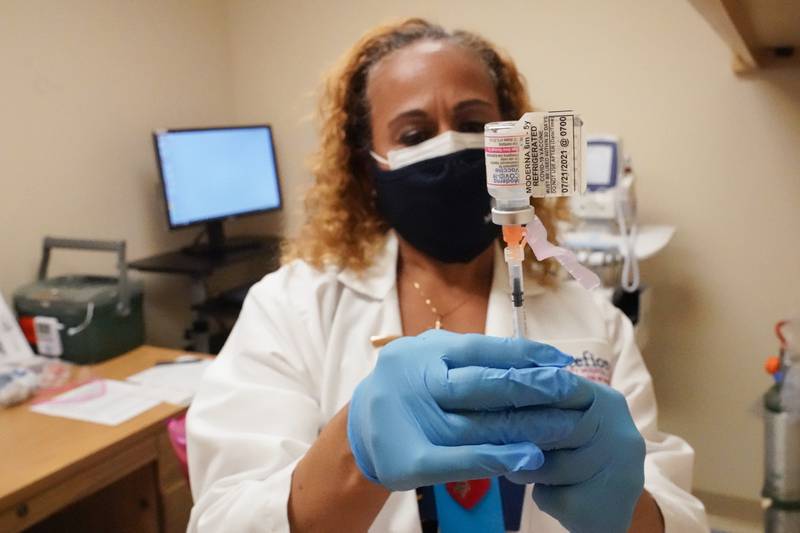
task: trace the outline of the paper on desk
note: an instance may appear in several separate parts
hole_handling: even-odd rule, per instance
[[[167,402],[179,405],[187,405],[200,386],[202,375],[212,360],[200,360],[200,361],[172,364],[164,364],[155,366],[128,377],[128,381],[142,385],[142,389],[147,389],[146,393]]]
[[[159,402],[164,402],[179,406],[188,406],[194,395],[191,391],[172,389],[167,387],[136,384],[138,394],[144,397],[153,399]]]
[[[105,379],[90,382],[31,407],[32,411],[42,414],[62,417],[112,426],[120,424],[157,405],[161,400],[143,395],[139,386],[115,380]]]

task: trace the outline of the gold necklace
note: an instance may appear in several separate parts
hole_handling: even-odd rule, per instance
[[[469,299],[469,295],[460,303],[445,313],[440,313],[437,307],[425,293],[422,288],[419,282],[415,281],[412,281],[412,285],[419,294],[434,316],[435,319],[434,324],[435,329],[442,329],[442,322],[446,316],[450,315],[464,305]]]
[[[434,328],[441,329],[443,319],[457,310],[465,304],[469,299],[470,295],[452,309],[445,313],[439,313],[438,308],[434,305],[432,301],[424,292],[420,284],[416,281],[412,281],[412,286],[420,295],[435,317]],[[370,337],[370,341],[374,348],[378,348],[382,347],[391,342],[401,337],[401,335],[376,335]]]

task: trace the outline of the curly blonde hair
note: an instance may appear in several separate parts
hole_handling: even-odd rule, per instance
[[[411,18],[399,22],[379,26],[367,33],[345,54],[325,77],[318,113],[321,127],[319,148],[310,160],[314,182],[305,198],[306,218],[297,237],[284,243],[282,261],[301,259],[319,269],[328,264],[361,272],[370,266],[383,247],[389,226],[381,217],[376,207],[369,155],[371,140],[368,100],[366,96],[368,76],[371,68],[390,53],[419,40],[446,40],[474,52],[485,64],[495,84],[502,120],[517,120],[524,112],[532,110],[523,78],[510,58],[482,37],[467,31],[448,32],[440,26],[419,18]],[[534,199],[535,211],[551,235],[555,235],[555,221],[565,210],[560,202]],[[551,285],[555,279],[556,264],[549,260],[544,262],[528,261],[535,277],[540,283]]]

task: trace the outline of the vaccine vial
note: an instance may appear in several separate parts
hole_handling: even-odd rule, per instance
[[[484,134],[485,158],[488,194],[494,199],[492,214],[493,222],[500,225],[517,224],[525,224],[533,218],[533,210],[530,204],[531,188],[530,175],[526,176],[524,165],[526,134],[517,121],[490,122],[485,125]]]

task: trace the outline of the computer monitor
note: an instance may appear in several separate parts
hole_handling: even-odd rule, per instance
[[[209,244],[187,251],[215,254],[255,245],[257,240],[225,240],[222,224],[225,219],[280,209],[282,205],[279,180],[271,127],[266,125],[187,129],[156,130],[153,135],[170,230],[201,224],[206,224]]]

